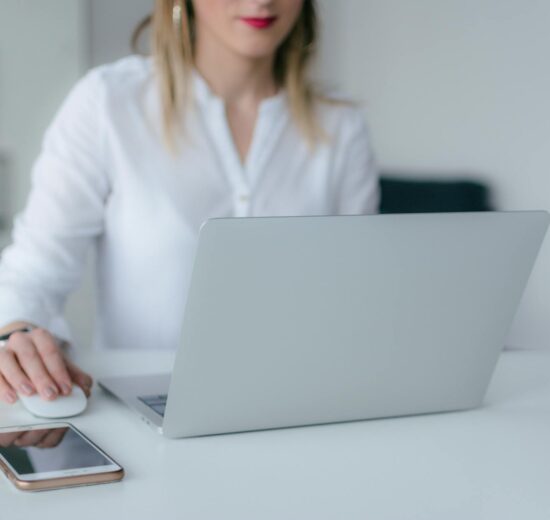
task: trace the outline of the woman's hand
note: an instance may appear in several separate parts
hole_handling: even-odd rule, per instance
[[[16,332],[11,335],[5,348],[0,349],[0,399],[9,403],[14,403],[17,399],[17,394],[32,395],[38,392],[43,399],[51,401],[60,395],[70,395],[72,382],[81,387],[88,397],[92,384],[92,378],[72,363],[64,358],[61,349],[52,335],[44,329],[37,328],[29,332]]]

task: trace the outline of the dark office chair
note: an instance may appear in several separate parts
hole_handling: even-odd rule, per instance
[[[425,177],[406,177],[387,173],[381,175],[381,200],[380,213],[416,213],[488,211],[492,209],[490,202],[490,190],[484,183],[468,180],[442,180]]]

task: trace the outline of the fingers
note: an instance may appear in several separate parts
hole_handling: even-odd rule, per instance
[[[42,398],[49,400],[55,399],[59,394],[59,390],[53,379],[49,374],[44,363],[33,341],[37,335],[32,336],[26,333],[14,333],[10,338],[7,349],[13,351],[21,368],[28,377]],[[10,364],[12,372],[16,374],[16,369]],[[8,381],[11,382],[8,375]]]
[[[91,392],[91,388],[93,383],[93,380],[91,376],[84,372],[70,361],[66,360],[65,362],[69,373],[72,379],[77,385],[81,387],[87,397],[89,397]]]
[[[17,359],[16,353],[9,348],[0,349],[0,371],[4,379],[10,386],[11,392],[19,392],[25,395],[31,395],[35,393],[35,388],[28,376],[22,369]]]
[[[0,372],[0,399],[10,404],[14,404],[17,399],[17,395],[15,392]]]
[[[72,382],[81,387],[85,394],[89,397],[93,381],[91,377],[71,362],[64,359],[62,352],[55,339],[49,332],[43,329],[38,328],[29,333],[18,332],[11,334],[7,347],[0,350],[0,400],[10,403],[17,401],[17,393],[31,395],[38,391],[41,397],[47,400],[53,400],[59,395],[69,395],[72,390]]]
[[[61,353],[60,349],[52,335],[48,331],[38,328],[30,332],[37,350],[43,362],[48,373],[53,379],[63,395],[69,395],[71,392],[71,378],[66,367],[65,361]]]

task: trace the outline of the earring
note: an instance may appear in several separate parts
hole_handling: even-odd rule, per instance
[[[181,32],[182,24],[183,8],[183,4],[182,0],[175,0],[172,11],[172,19],[174,27],[178,32]]]

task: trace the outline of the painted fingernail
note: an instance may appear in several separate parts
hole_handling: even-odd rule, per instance
[[[71,387],[65,383],[64,383],[62,384],[61,385],[61,389],[63,394],[65,395],[69,395],[71,392]]]
[[[48,386],[45,391],[45,393],[46,397],[51,398],[57,395],[57,393],[55,389],[53,387],[49,386]]]
[[[21,391],[26,395],[30,395],[33,393],[33,389],[29,384],[25,383],[24,383],[20,385],[20,387]]]
[[[11,404],[15,403],[15,402],[17,398],[14,392],[9,391],[5,393],[5,397],[7,401]]]

